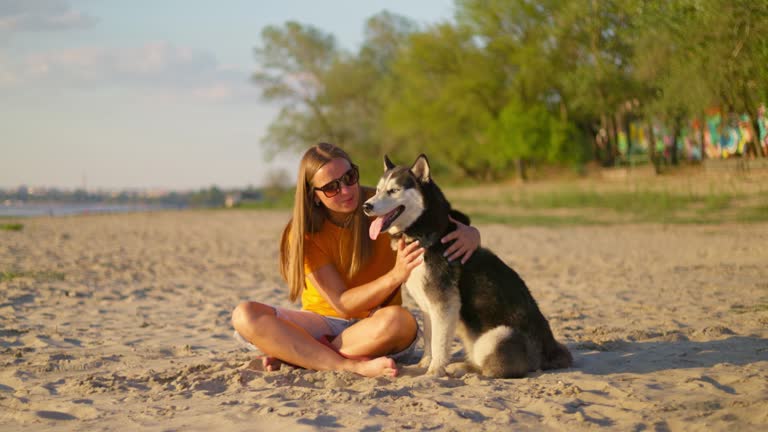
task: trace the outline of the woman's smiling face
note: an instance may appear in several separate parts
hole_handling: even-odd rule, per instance
[[[360,202],[360,191],[359,180],[352,185],[348,185],[340,179],[346,175],[353,167],[348,160],[341,158],[334,158],[320,168],[315,174],[312,180],[314,200],[318,200],[333,214],[349,214],[354,212],[358,209]],[[317,189],[337,180],[340,188],[337,194],[331,197],[327,197],[326,193]]]

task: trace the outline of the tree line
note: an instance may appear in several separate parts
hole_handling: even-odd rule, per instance
[[[373,176],[380,171],[380,156],[387,153],[394,161],[409,162],[421,151],[432,156],[433,168],[457,177],[492,181],[516,174],[523,177],[529,163],[575,165],[594,160],[608,166],[614,163],[621,134],[629,134],[629,122],[644,120],[667,124],[675,138],[689,122],[703,119],[708,109],[747,115],[756,131],[760,129],[758,107],[768,96],[768,2],[749,0],[571,0],[456,0],[454,20],[423,28],[409,18],[384,11],[366,20],[362,45],[354,53],[341,49],[333,35],[315,27],[293,21],[264,28],[255,51],[259,66],[253,77],[264,99],[282,106],[263,140],[270,151],[301,150],[321,140],[339,144]]]

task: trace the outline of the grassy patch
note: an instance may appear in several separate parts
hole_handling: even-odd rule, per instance
[[[528,226],[532,225],[552,227],[574,225],[585,225],[600,224],[603,222],[584,216],[563,216],[540,214],[508,215],[498,214],[483,212],[472,213],[471,219],[473,224],[489,224],[491,223],[515,226]]]
[[[736,197],[728,195],[720,194],[715,195],[708,195],[703,197],[704,207],[704,211],[721,211],[726,209],[730,207]]]
[[[42,271],[20,271],[10,270],[8,271],[0,271],[0,282],[13,280],[19,278],[32,278],[39,282],[61,281],[65,279],[65,274],[60,272],[50,271],[46,270]]]
[[[0,282],[13,280],[14,279],[19,277],[23,277],[23,274],[19,272],[9,271],[4,271],[0,272]]]
[[[753,207],[749,207],[742,209],[736,219],[740,222],[762,222],[768,220],[768,204]]]
[[[472,217],[477,222],[548,226],[602,224],[641,223],[686,224],[704,224],[728,222],[768,222],[768,203],[760,198],[760,194],[743,192],[713,191],[695,193],[691,190],[668,190],[664,188],[641,188],[629,185],[606,187],[581,188],[557,184],[544,188],[540,186],[497,189],[492,193],[457,191],[458,198],[452,199],[452,204]]]
[[[708,196],[699,196],[687,194],[675,194],[667,192],[649,191],[609,191],[605,192],[574,190],[563,191],[526,194],[513,198],[509,203],[523,208],[538,209],[586,208],[609,209],[617,212],[638,214],[657,215],[685,209],[694,204],[703,204],[708,207],[714,208],[727,205],[733,197],[724,195]]]
[[[20,223],[6,223],[4,224],[0,224],[0,231],[21,231],[24,227],[24,225]]]

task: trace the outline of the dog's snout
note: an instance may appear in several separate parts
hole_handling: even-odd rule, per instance
[[[372,211],[373,209],[373,205],[368,202],[364,202],[362,207],[363,207],[364,212],[368,213]]]

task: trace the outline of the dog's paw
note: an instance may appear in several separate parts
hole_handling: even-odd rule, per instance
[[[442,377],[446,376],[446,371],[444,366],[440,366],[432,365],[427,369],[426,375],[427,375],[435,377]]]
[[[418,367],[423,368],[427,368],[430,366],[431,362],[431,356],[424,356],[420,361],[418,364]]]
[[[453,378],[460,378],[464,376],[471,370],[471,366],[465,362],[456,362],[458,363],[453,363],[446,366],[446,371],[447,375]]]

